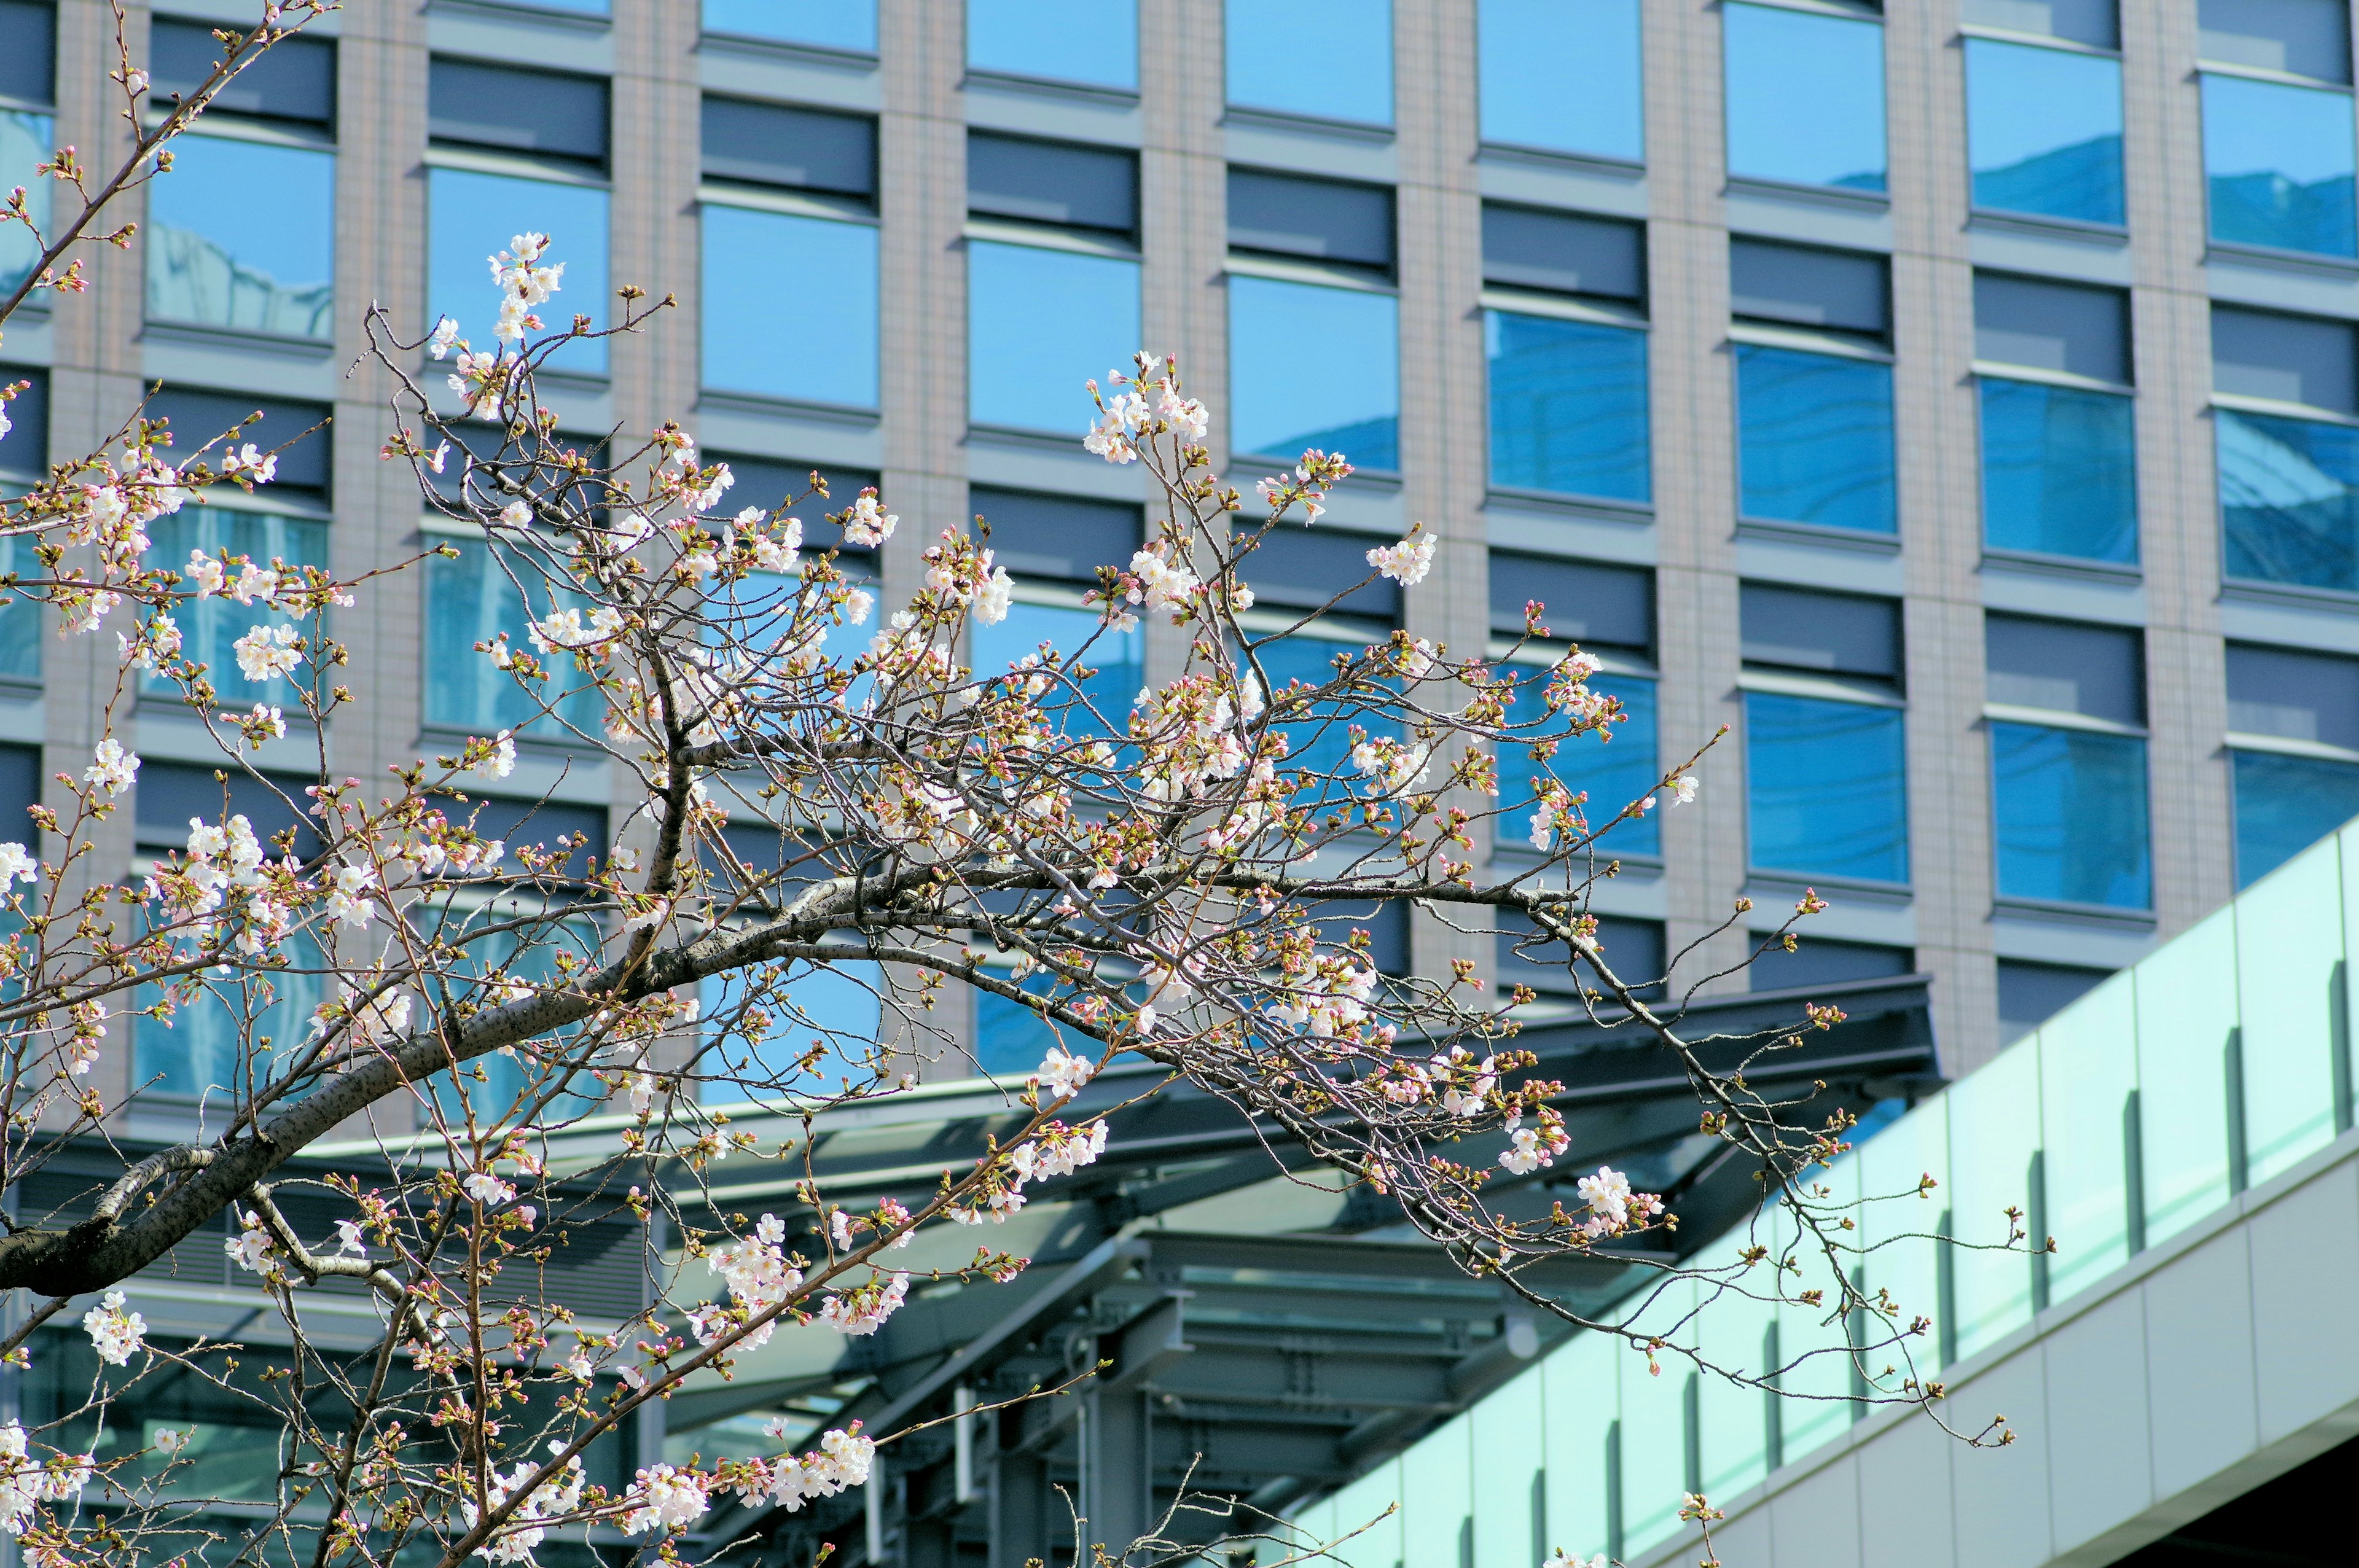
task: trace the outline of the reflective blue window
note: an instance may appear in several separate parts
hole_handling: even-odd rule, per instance
[[[1883,30],[1878,23],[1733,2],[1723,7],[1726,128],[1729,172],[1735,177],[1880,191],[1886,188]]]
[[[1038,1069],[1051,1047],[1061,1045],[1078,1054],[1089,1050],[1088,1043],[1052,1024],[1038,1012],[1016,1002],[982,990],[975,991],[975,1060],[983,1072],[994,1075],[1024,1075]],[[1048,995],[1059,988],[1054,977],[1038,969],[1020,983],[1026,994]]]
[[[1144,685],[1143,632],[1105,630],[1096,611],[1019,601],[1013,604],[1006,618],[996,624],[971,626],[972,667],[979,677],[1003,673],[1045,643],[1061,654],[1079,658],[1082,667],[1096,672],[1080,682],[1080,702],[1075,702],[1070,687],[1044,695],[1042,702],[1051,709],[1063,708],[1061,730],[1075,736],[1125,734],[1134,699]]]
[[[554,984],[563,978],[557,958],[565,952],[578,972],[597,963],[601,946],[597,926],[583,919],[556,919],[536,929],[500,931],[486,928],[514,919],[513,912],[495,909],[451,915],[432,935],[462,950],[451,971],[462,981],[491,981],[471,1000],[480,1005],[495,997],[490,986],[512,979],[537,984]],[[463,1083],[449,1069],[428,1080],[428,1087],[442,1116],[456,1122],[472,1112],[478,1123],[514,1122],[532,1101],[527,1098],[527,1088],[537,1097],[553,1087],[557,1070],[578,1044],[577,1032],[570,1028],[506,1052],[474,1058]],[[569,1092],[557,1096],[546,1114],[553,1121],[591,1114],[604,1101],[605,1089],[586,1069],[574,1074]],[[425,1022],[415,1011],[412,1023]]]
[[[42,672],[42,606],[29,600],[21,600],[13,592],[0,599],[0,679],[38,683]],[[0,575],[14,574],[30,576],[43,573],[28,540],[17,535],[0,546]],[[185,623],[186,614],[175,617]]]
[[[870,1076],[860,1057],[877,1035],[881,1021],[882,966],[861,959],[815,967],[799,959],[773,973],[754,972],[762,993],[756,1008],[766,1021],[742,1011],[757,987],[744,970],[709,978],[701,984],[700,997],[711,1050],[699,1065],[699,1072],[736,1081],[706,1082],[699,1098],[707,1103],[725,1103],[784,1093],[819,1095],[868,1081]],[[814,1070],[799,1072],[796,1066],[815,1044],[824,1044],[830,1053]]]
[[[2359,592],[2359,429],[2339,425],[2214,409],[2225,570],[2229,577]]]
[[[2132,398],[2125,396],[1986,376],[1980,382],[1983,498],[1986,546],[1995,548],[2126,563],[2138,559]]]
[[[1657,683],[1651,678],[1608,672],[1594,676],[1587,683],[1593,691],[1620,699],[1626,718],[1604,741],[1593,734],[1565,741],[1547,764],[1533,762],[1527,742],[1498,747],[1500,838],[1510,843],[1528,842],[1530,807],[1544,773],[1550,773],[1572,791],[1589,793],[1584,813],[1593,824],[1652,793],[1662,779],[1658,751]],[[1608,852],[1650,856],[1660,854],[1659,809],[1621,824],[1599,840]],[[1502,669],[1519,682],[1506,712],[1509,723],[1528,722],[1542,713],[1538,694],[1546,680],[1546,668],[1510,664]]]
[[[2052,727],[1994,721],[1990,725],[1994,781],[1995,844],[1998,893],[2003,897],[2143,909],[2151,907],[2151,872],[2147,789],[2147,745],[2141,739]]]
[[[1491,481],[1493,485],[1645,502],[1650,495],[1646,334],[1636,330],[1490,310],[1484,318],[1488,363]]]
[[[2239,889],[2247,886],[2359,814],[2359,765],[2256,752],[2233,751],[2236,872]]]
[[[1225,13],[1226,95],[1230,103],[1310,116],[1388,125],[1393,122],[1392,21],[1389,0],[1228,0]]]
[[[1285,766],[1333,780],[1317,790],[1304,789],[1298,799],[1332,803],[1356,797],[1357,774],[1349,759],[1353,742],[1348,727],[1356,722],[1375,738],[1399,740],[1398,726],[1369,713],[1365,702],[1314,704],[1307,716],[1280,725],[1290,748]],[[1274,695],[1297,681],[1306,687],[1322,687],[1336,677],[1333,661],[1339,654],[1360,653],[1367,643],[1328,639],[1299,633],[1254,650]],[[1370,642],[1382,634],[1371,629]]]
[[[1970,37],[1965,40],[1970,163],[1974,207],[2118,225],[2124,221],[2120,63],[2110,58]]]
[[[52,181],[36,176],[35,169],[54,153],[52,116],[21,110],[0,109],[0,192],[22,187],[26,189],[27,211],[47,233],[50,223]],[[0,226],[0,290],[12,290],[30,272],[42,251],[24,224],[13,222]]]
[[[241,1084],[247,1046],[257,1050],[251,1071],[266,1079],[310,1033],[313,1013],[328,998],[324,957],[310,933],[298,928],[281,947],[289,961],[288,968],[266,976],[244,969],[231,976],[208,971],[200,992],[179,1000],[168,1021],[142,1013],[134,1023],[134,1080],[154,1094],[192,1099]],[[162,999],[161,988],[141,987],[136,1006],[152,1007]],[[262,1037],[269,1036],[269,1054],[260,1054]]]
[[[1131,260],[976,240],[968,242],[970,421],[977,425],[1076,434],[1076,439],[1094,417],[1084,384],[1128,365],[1141,341],[1139,266]]]
[[[1750,863],[1754,868],[1806,876],[1833,876],[1899,883],[1908,879],[1908,823],[1903,714],[1895,708],[1756,691],[1745,695]]]
[[[174,168],[149,184],[146,312],[147,319],[321,341],[332,337],[335,157],[329,152],[190,135],[174,143]],[[497,312],[495,306],[478,314],[487,322]],[[270,193],[267,201],[252,200],[257,190]],[[478,262],[487,289],[489,274]]]
[[[550,682],[538,697],[474,648],[506,632],[511,647],[529,649],[528,621],[579,600],[549,589],[551,566],[506,554],[495,561],[490,546],[482,540],[438,539],[458,549],[456,560],[437,557],[427,563],[424,718],[428,726],[488,736],[506,730],[527,736],[560,737],[569,733],[567,724],[593,736],[603,720],[604,701],[567,660],[549,660]],[[541,714],[543,700],[550,701],[555,712]]]
[[[1309,447],[1342,452],[1362,469],[1397,470],[1399,396],[1397,300],[1386,294],[1233,275],[1228,281],[1229,308],[1231,449],[1236,454],[1295,459]]]
[[[874,408],[878,401],[878,236],[874,225],[707,204],[702,211],[702,384],[708,388],[860,408]]]
[[[877,46],[875,0],[702,0],[702,27],[705,32],[777,40],[874,54]]]
[[[1736,345],[1742,515],[1749,518],[1802,523],[1886,534],[1897,530],[1891,368],[1884,363],[1743,343]]]
[[[608,300],[608,193],[603,189],[436,167],[429,171],[429,259],[427,326],[441,316],[451,317],[479,351],[493,346],[499,296],[490,275],[487,259],[509,248],[516,233],[536,231],[551,236],[549,260],[565,265],[560,290],[539,312],[549,331],[562,330],[578,313],[604,325]],[[596,340],[568,343],[546,362],[553,369],[603,376],[608,364],[605,343]]]
[[[245,556],[262,568],[279,558],[291,567],[329,565],[329,525],[323,522],[213,506],[190,506],[150,524],[151,547],[146,558],[162,568],[180,568],[197,547],[212,557]],[[242,605],[223,595],[178,604],[172,613],[183,634],[183,656],[209,666],[206,678],[213,685],[222,706],[243,708],[263,702],[295,711],[298,700],[292,682],[283,677],[262,683],[249,682],[242,676],[233,643],[256,625],[294,626],[307,636],[317,636],[317,622],[301,622],[281,611]],[[145,690],[176,696],[180,688],[157,671],[146,676]],[[306,684],[319,672],[307,662],[296,673]]]
[[[1136,0],[967,0],[967,62],[970,69],[1132,90],[1138,85],[1138,60]]]
[[[2210,233],[2213,241],[2340,256],[2359,254],[2359,231],[2354,231],[2354,151],[2353,102],[2349,93],[2207,73],[2201,76],[2204,157],[2209,193]]]
[[[1481,135],[1489,142],[1635,161],[1643,160],[1639,0],[1481,0],[1479,23]]]

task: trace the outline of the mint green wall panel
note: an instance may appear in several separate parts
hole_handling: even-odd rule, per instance
[[[2040,1149],[2039,1078],[2038,1051],[2021,1046],[2002,1054],[1946,1090],[1952,1165],[1951,1236],[1959,1243],[1951,1259],[1955,1318],[1954,1341],[1959,1357],[1967,1357],[2029,1322],[2032,1308],[2032,1266],[2023,1243],[2005,1249],[2009,1235],[2008,1207],[2028,1215],[2032,1161]]]
[[[2213,913],[2135,967],[2146,1241],[2153,1246],[2224,1204],[2228,1194],[2227,1076],[2233,1068],[2231,1034],[2237,1025],[2236,989],[2228,980],[2236,972],[2234,905]]]
[[[2234,904],[2248,1184],[2267,1180],[2332,1140],[2336,1127],[2334,1033],[2343,950],[2342,923],[2331,915],[2342,906],[2338,847],[2329,842],[2319,844],[2269,874],[2240,896]]]
[[[2058,1251],[2047,1260],[2049,1301],[2059,1303],[2124,1262],[2129,1255],[2129,1155],[2133,1142],[2127,1125],[2137,1085],[2136,1013],[2133,976],[2122,972],[2044,1024],[2037,1038],[2044,1119],[2044,1230],[2057,1240]]]
[[[1862,1195],[1858,1238],[1863,1288],[1871,1295],[1884,1290],[1898,1310],[1887,1319],[1884,1333],[1905,1336],[1868,1361],[1870,1378],[1882,1392],[1897,1394],[1911,1377],[1922,1380],[1937,1373],[1940,1358],[1940,1241],[1942,1216],[1951,1204],[1947,1117],[1938,1098],[1907,1113],[1860,1146],[1854,1157]],[[1904,1336],[1919,1317],[1931,1325],[1923,1335]],[[1922,1179],[1930,1174],[1936,1185],[1920,1195]]]
[[[1545,1463],[1542,1368],[1535,1366],[1479,1402],[1473,1409],[1472,1441],[1475,1568],[1536,1568],[1548,1554],[1544,1544],[1535,1541],[1532,1498]]]
[[[1462,1534],[1471,1517],[1471,1414],[1462,1413],[1442,1425],[1401,1457],[1401,1549],[1406,1568],[1459,1568]]]
[[[1619,1414],[1615,1358],[1624,1353],[1619,1336],[1583,1332],[1548,1357],[1542,1366],[1548,1523],[1550,1552],[1561,1550],[1584,1560],[1607,1549],[1609,1519],[1605,1485],[1608,1436]]]

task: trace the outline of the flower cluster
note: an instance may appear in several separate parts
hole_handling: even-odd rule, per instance
[[[100,1358],[109,1365],[123,1366],[142,1346],[146,1324],[142,1315],[135,1311],[126,1311],[126,1296],[117,1290],[103,1296],[100,1304],[86,1312],[82,1321]]]
[[[580,1504],[586,1478],[582,1460],[574,1455],[552,1477],[532,1490],[475,1553],[496,1564],[532,1564],[535,1552],[547,1537],[549,1520],[570,1516]],[[485,1488],[486,1511],[498,1509],[517,1495],[540,1467],[527,1458],[518,1462],[506,1476],[493,1471]],[[473,1498],[462,1498],[462,1514],[471,1530],[482,1517]],[[552,1454],[562,1452],[566,1444],[552,1438],[548,1446]]]
[[[1084,438],[1085,449],[1115,465],[1137,460],[1144,438],[1169,432],[1189,446],[1201,444],[1209,428],[1209,414],[1201,401],[1183,396],[1173,362],[1142,351],[1134,355],[1134,373],[1108,372],[1108,387],[1131,387],[1107,397],[1094,380],[1085,384],[1100,413]]]
[[[26,1431],[18,1422],[12,1421],[0,1423],[0,1533],[19,1538],[35,1526],[37,1505],[43,1501],[65,1501],[79,1496],[96,1473],[92,1454],[59,1454],[45,1465],[31,1460]]]
[[[774,1214],[764,1214],[752,1238],[712,1250],[707,1256],[708,1268],[722,1276],[744,1322],[771,1310],[803,1286],[803,1272],[789,1262],[783,1250],[785,1226]],[[696,1325],[699,1342],[710,1345],[727,1327],[727,1317],[714,1314]],[[759,1348],[770,1339],[775,1325],[764,1322],[752,1329],[738,1343],[746,1349]]]
[[[1593,1239],[1632,1229],[1662,1214],[1664,1206],[1658,1195],[1635,1192],[1625,1174],[1603,1165],[1593,1175],[1581,1177],[1575,1184],[1578,1195],[1591,1212],[1580,1227],[1583,1235]]]
[[[1554,1158],[1565,1153],[1571,1145],[1560,1114],[1544,1107],[1538,1113],[1537,1128],[1511,1124],[1509,1148],[1499,1154],[1499,1164],[1513,1174],[1528,1174],[1540,1168],[1552,1165]]]
[[[723,1469],[729,1482],[745,1501],[767,1500],[793,1513],[806,1501],[825,1498],[866,1484],[872,1473],[876,1444],[862,1434],[858,1422],[847,1429],[828,1431],[814,1449],[799,1457],[788,1454],[769,1461],[755,1458],[737,1461]],[[764,1429],[775,1439],[784,1443],[788,1429],[784,1421],[775,1421]]]

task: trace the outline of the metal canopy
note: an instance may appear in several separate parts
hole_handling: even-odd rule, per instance
[[[1266,1509],[1349,1479],[1514,1375],[1568,1330],[1408,1232],[1396,1206],[1310,1164],[1301,1151],[1211,1097],[1178,1083],[1114,1115],[1108,1153],[983,1240],[1035,1260],[1016,1284],[922,1289],[875,1336],[850,1341],[823,1327],[788,1328],[739,1364],[734,1382],[698,1388],[673,1400],[672,1430],[822,1390],[843,1401],[828,1424],[856,1418],[887,1444],[872,1487],[788,1513],[732,1504],[709,1520],[712,1544],[748,1538],[763,1562],[804,1563],[822,1540],[892,1556],[913,1568],[986,1552],[995,1568],[1071,1550],[1078,1510],[1085,1541],[1127,1542],[1157,1523],[1180,1487]],[[1576,1176],[1608,1160],[1669,1197],[1682,1223],[1664,1242],[1690,1253],[1753,1209],[1760,1195],[1755,1174],[1697,1129],[1698,1108],[1677,1062],[1625,1022],[1583,1021],[1530,1028],[1515,1043],[1540,1055],[1537,1075],[1560,1081],[1571,1154],[1530,1178],[1496,1180],[1484,1190],[1501,1207],[1544,1212]],[[1848,1021],[1756,1062],[1747,1080],[1767,1090],[1811,1094],[1812,1117],[1918,1095],[1939,1084],[1924,976],[1695,1001],[1683,1024],[1715,1065],[1734,1065],[1764,1032],[1795,1028],[1804,1000],[1837,1002]],[[808,1167],[829,1199],[856,1205],[922,1195],[1023,1119],[1003,1088],[974,1084],[919,1091],[815,1119]],[[1576,1311],[1593,1314],[1675,1255],[1625,1252],[1610,1258],[1554,1260],[1527,1278]],[[1104,1112],[1154,1080],[1111,1072],[1085,1089],[1074,1117]],[[783,1178],[713,1186],[713,1204],[741,1212],[793,1184]],[[980,1414],[958,1411],[1071,1383],[1071,1391]],[[1226,1520],[1191,1514],[1198,1537],[1218,1534]],[[922,1239],[901,1267],[933,1267]]]

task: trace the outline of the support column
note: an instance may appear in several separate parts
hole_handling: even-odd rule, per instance
[[[1109,1556],[1119,1561],[1132,1542],[1147,1533],[1153,1524],[1151,1420],[1145,1395],[1134,1389],[1093,1388],[1085,1397],[1081,1426],[1083,1543],[1103,1543]]]
[[[990,1538],[989,1568],[1023,1568],[1027,1560],[1049,1561],[1049,1508],[1053,1499],[1045,1460],[1036,1454],[1012,1449],[1002,1449],[993,1465],[989,1482],[988,1512]]]

